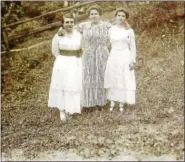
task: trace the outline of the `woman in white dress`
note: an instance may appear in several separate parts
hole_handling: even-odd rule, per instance
[[[60,111],[60,116],[61,120],[66,120],[67,114],[81,113],[81,105],[82,77],[82,73],[81,50],[81,34],[73,28],[74,26],[74,19],[70,16],[65,16],[63,19],[63,28],[64,28],[66,32],[63,36],[58,33],[55,35],[52,41],[52,53],[55,57],[56,58],[54,64],[51,80],[50,88],[49,92],[48,107],[58,108]]]
[[[110,111],[112,111],[116,101],[120,103],[119,105],[121,113],[123,111],[124,103],[131,104],[135,104],[135,93],[136,89],[135,72],[136,54],[135,35],[133,30],[129,25],[126,20],[128,19],[129,15],[123,8],[117,10],[115,15],[116,17],[116,25],[114,25],[110,28],[109,33],[111,45],[111,49],[109,57],[107,63],[107,65],[105,73],[105,80],[104,87],[107,91],[106,96],[107,94],[107,99],[111,101],[110,107]]]

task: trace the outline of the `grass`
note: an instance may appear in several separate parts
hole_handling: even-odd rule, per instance
[[[22,148],[27,156],[31,156],[35,155],[37,151],[53,150],[69,150],[85,157],[90,157],[106,155],[110,156],[114,156],[127,149],[147,155],[154,155],[159,156],[165,154],[175,154],[179,160],[184,160],[184,118],[183,114],[184,106],[184,91],[183,87],[184,81],[184,20],[177,20],[178,27],[173,33],[169,26],[154,27],[149,33],[146,29],[141,33],[136,30],[137,52],[137,64],[136,75],[137,83],[136,106],[127,106],[125,114],[121,115],[116,108],[112,114],[108,112],[108,105],[101,109],[96,109],[84,112],[80,115],[74,115],[71,120],[64,123],[60,122],[58,109],[48,109],[47,103],[50,80],[54,59],[51,53],[51,48],[50,44],[46,44],[32,50],[12,54],[8,56],[2,56],[2,87],[2,148],[3,152],[8,152],[14,148]],[[44,32],[40,37],[27,40],[22,44],[16,46],[23,47],[32,45],[43,40],[50,39],[57,30],[50,32]]]

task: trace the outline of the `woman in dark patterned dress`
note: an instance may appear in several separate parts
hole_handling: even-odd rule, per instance
[[[82,48],[83,52],[82,57],[83,66],[82,81],[83,88],[82,99],[82,106],[85,107],[103,106],[106,104],[106,100],[104,86],[104,75],[106,67],[106,65],[109,53],[108,49],[109,45],[109,38],[108,31],[111,26],[111,24],[107,22],[101,21],[102,9],[97,5],[90,7],[87,12],[90,21],[84,22],[77,25],[76,28],[82,35]]]

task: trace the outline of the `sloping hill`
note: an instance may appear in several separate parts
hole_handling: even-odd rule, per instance
[[[137,67],[136,71],[137,85],[137,103],[135,107],[127,106],[125,114],[121,115],[116,111],[111,115],[106,107],[102,110],[98,109],[91,112],[85,112],[81,115],[74,115],[71,120],[66,123],[60,122],[58,110],[52,109],[48,109],[47,103],[50,80],[54,59],[51,53],[51,39],[57,30],[44,32],[38,37],[27,39],[24,43],[16,45],[16,48],[26,47],[43,41],[48,40],[41,45],[33,49],[17,53],[13,53],[8,55],[2,55],[2,134],[2,151],[7,153],[14,149],[22,149],[28,157],[35,155],[39,152],[50,150],[65,150],[74,152],[81,156],[88,157],[100,156],[105,155],[110,156],[114,156],[125,150],[130,150],[143,155],[153,155],[158,156],[166,154],[176,155],[179,160],[184,160],[184,117],[183,113],[184,107],[184,20],[175,16],[171,13],[167,14],[165,8],[159,11],[170,17],[163,17],[162,23],[160,18],[152,17],[153,12],[158,2],[150,4],[142,4],[130,3],[130,22],[136,32],[137,52]],[[184,13],[184,8],[183,3],[176,8],[176,12]],[[114,12],[110,12],[103,15],[105,19],[109,18],[113,18]],[[145,24],[141,23],[142,14],[145,21],[151,19]],[[141,155],[136,158],[142,160]],[[144,13],[143,8],[147,8]],[[168,19],[172,19],[171,23]]]

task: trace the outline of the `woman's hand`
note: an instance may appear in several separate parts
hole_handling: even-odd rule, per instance
[[[58,31],[58,36],[63,36],[67,34],[67,33],[63,27],[60,27]]]
[[[131,70],[135,70],[135,66],[136,66],[134,62],[131,62],[129,65],[129,69]]]

